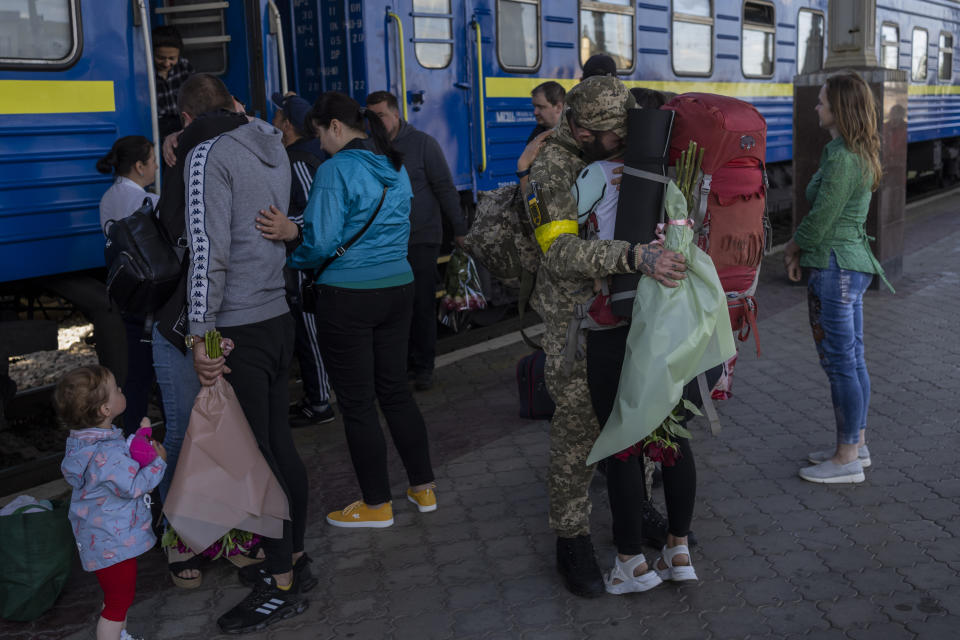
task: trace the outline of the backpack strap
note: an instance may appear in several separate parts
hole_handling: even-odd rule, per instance
[[[623,170],[624,174],[660,183],[665,185],[669,183],[671,179],[667,176],[656,173],[638,169],[624,165]]]
[[[694,223],[694,234],[699,235],[703,228],[703,224],[706,216],[709,199],[708,198],[712,182],[712,174],[704,174],[701,179],[700,185],[699,202],[699,208]]]
[[[521,337],[525,344],[534,349],[542,349],[542,346],[527,335],[524,330],[524,321],[525,311],[532,294],[536,280],[536,273],[525,270],[522,270],[518,303],[518,317],[520,325],[520,331]]]
[[[721,425],[719,421],[719,417],[713,402],[711,392],[707,384],[705,371],[696,377],[701,398],[702,405],[710,424],[712,434],[717,435],[721,429]]]

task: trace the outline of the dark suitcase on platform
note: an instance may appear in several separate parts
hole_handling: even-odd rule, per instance
[[[550,419],[555,411],[555,404],[549,394],[546,384],[544,371],[546,356],[544,350],[537,350],[521,359],[517,365],[516,372],[520,403],[519,417],[529,419]]]

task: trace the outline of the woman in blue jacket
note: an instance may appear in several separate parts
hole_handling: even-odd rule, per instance
[[[329,524],[342,527],[389,527],[393,522],[385,442],[375,404],[378,400],[411,484],[406,496],[422,513],[437,509],[426,427],[408,385],[406,371],[408,340],[414,292],[412,271],[406,259],[412,189],[399,152],[391,146],[380,118],[343,93],[327,92],[316,101],[307,119],[330,158],[318,168],[303,217],[302,242],[288,261],[296,269],[317,269],[333,256],[337,256],[316,279],[318,339],[344,421],[348,445],[363,499],[327,516]]]

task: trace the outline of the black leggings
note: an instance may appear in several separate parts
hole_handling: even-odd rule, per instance
[[[304,550],[308,495],[308,484],[306,471],[293,440],[288,421],[289,403],[289,372],[293,354],[294,336],[294,319],[289,313],[254,324],[232,327],[220,327],[222,335],[234,341],[236,348],[225,360],[232,371],[224,377],[232,386],[263,455],[286,494],[289,502],[291,519],[284,522],[282,539],[262,538],[262,544],[266,557],[263,569],[275,574],[284,573],[292,569],[292,554]]]
[[[367,504],[380,504],[391,500],[386,444],[376,407],[377,401],[386,420],[392,439],[403,462],[411,487],[434,481],[429,451],[427,430],[421,413],[412,395],[407,377],[407,351],[414,292],[412,284],[378,289],[353,289],[322,285],[318,287],[316,319],[321,351],[344,421],[348,446],[363,498]]]
[[[613,520],[614,539],[618,552],[624,555],[642,554],[642,506],[645,499],[643,456],[632,456],[623,461],[612,456],[606,459],[607,486]],[[606,422],[612,411],[616,398],[629,327],[625,326],[616,329],[589,332],[587,336],[587,368],[588,384],[594,409],[601,426]],[[674,466],[663,466],[663,484],[670,534],[680,538],[689,534],[696,496],[696,468],[693,454],[688,440],[680,437],[679,442],[681,456]],[[702,405],[698,384],[695,379],[685,387],[683,396],[698,406]],[[723,368],[719,366],[706,372],[708,386],[712,388]],[[682,424],[687,423],[692,416],[689,411]]]

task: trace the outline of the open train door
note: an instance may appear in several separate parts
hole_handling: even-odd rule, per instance
[[[183,54],[197,71],[217,75],[252,114],[268,120],[272,114],[268,96],[285,88],[284,59],[279,53],[282,43],[279,15],[272,0],[223,0],[216,2],[205,0],[163,0],[153,5],[153,25],[162,24],[176,26],[184,41]]]

